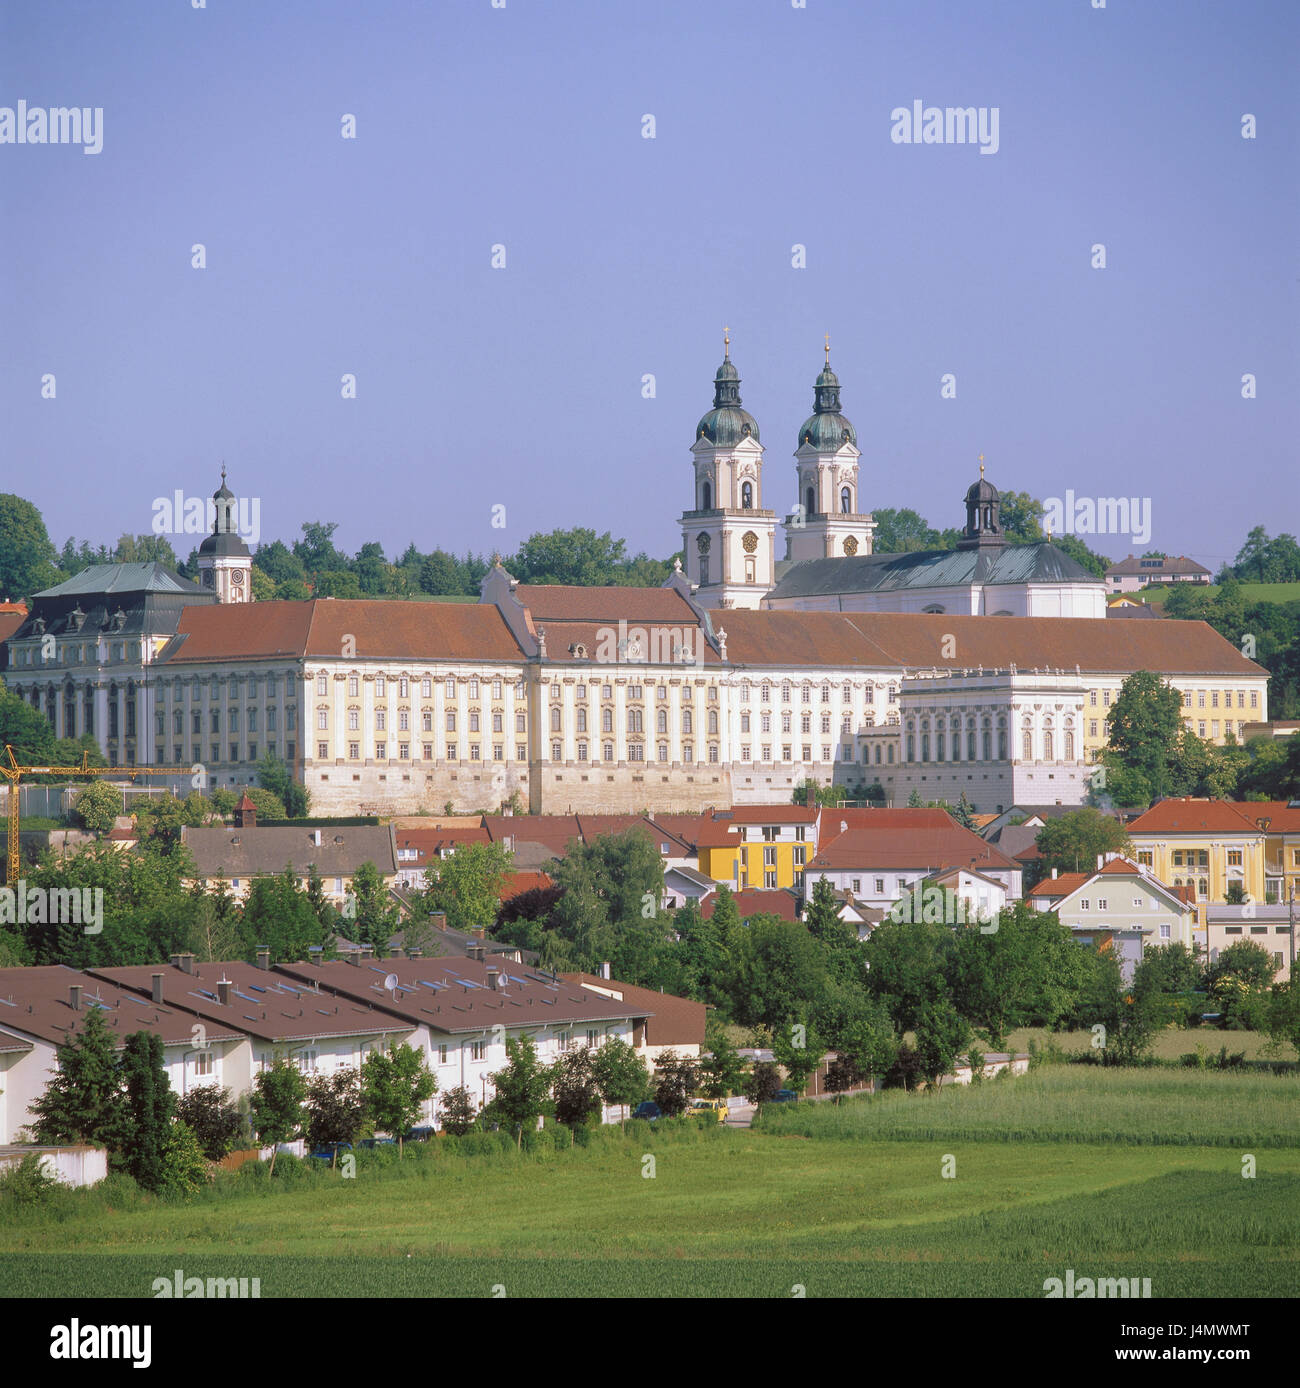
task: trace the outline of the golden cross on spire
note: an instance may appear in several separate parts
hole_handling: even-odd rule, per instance
[[[826,365],[829,366],[829,336],[828,332],[825,336],[825,357]]]
[[[729,327],[724,325],[724,358],[729,360],[729,345],[730,341],[729,334]]]
[[[982,480],[984,476],[984,455],[981,453],[978,458],[980,466],[980,474]]]

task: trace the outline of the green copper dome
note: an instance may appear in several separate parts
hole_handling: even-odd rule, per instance
[[[714,408],[702,417],[697,427],[697,440],[702,438],[717,447],[732,447],[747,437],[759,440],[759,428],[752,415],[741,407],[738,371],[727,356],[715,375]]]
[[[839,382],[828,361],[816,379],[814,413],[800,426],[797,448],[808,444],[821,453],[837,451],[846,441],[856,446],[856,433],[850,421],[840,411]]]

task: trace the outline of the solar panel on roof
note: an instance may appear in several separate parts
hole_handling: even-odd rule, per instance
[[[436,991],[440,990],[448,986],[444,983],[438,983],[424,979],[418,981],[421,985]]]
[[[264,992],[268,991],[267,987],[251,984],[247,986],[256,992]]]

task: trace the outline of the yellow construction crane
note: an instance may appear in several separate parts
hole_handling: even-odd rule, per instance
[[[7,881],[12,884],[17,882],[21,871],[21,860],[19,840],[19,806],[18,783],[24,775],[39,774],[87,777],[106,776],[134,779],[143,775],[192,775],[194,766],[172,767],[147,766],[143,767],[98,767],[88,765],[89,752],[83,752],[82,766],[43,766],[18,764],[11,745],[5,744],[3,757],[0,761],[0,774],[9,782],[8,833],[8,860]]]

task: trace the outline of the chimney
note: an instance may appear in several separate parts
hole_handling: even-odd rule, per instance
[[[1056,880],[1058,876],[1058,870],[1056,867],[1052,867],[1051,874],[1052,880]]]
[[[370,945],[362,945],[360,951],[360,957],[364,960],[370,960],[374,958],[374,948]]]
[[[1104,867],[1106,860],[1105,854],[1097,854],[1097,861],[1096,865],[1098,872]]]
[[[472,945],[467,948],[467,955],[469,959],[478,962],[482,962],[485,957],[485,949],[483,945]]]
[[[497,991],[498,987],[499,971],[496,967],[489,967],[487,970],[487,979],[488,987],[493,991]]]
[[[177,966],[182,972],[192,975],[195,956],[191,953],[182,953],[177,956]]]
[[[72,1010],[77,1011],[81,1010],[82,985],[78,984],[72,984],[69,988],[69,1004]]]
[[[261,970],[266,971],[270,969],[270,950],[266,947],[259,947],[256,954],[257,967]]]
[[[154,1004],[159,1005],[163,1004],[163,985],[164,975],[160,972],[155,972],[151,974],[152,988],[152,1000]]]
[[[217,984],[217,990],[219,1003],[223,1006],[230,1005],[232,982],[223,977]]]
[[[181,962],[182,955],[178,953],[174,953],[169,956],[169,961],[171,966],[179,970],[182,967]]]
[[[610,961],[605,961],[600,964],[599,975],[603,980],[610,980],[612,976],[611,965]]]
[[[346,958],[352,966],[359,966],[361,954],[360,949],[348,951]]]

